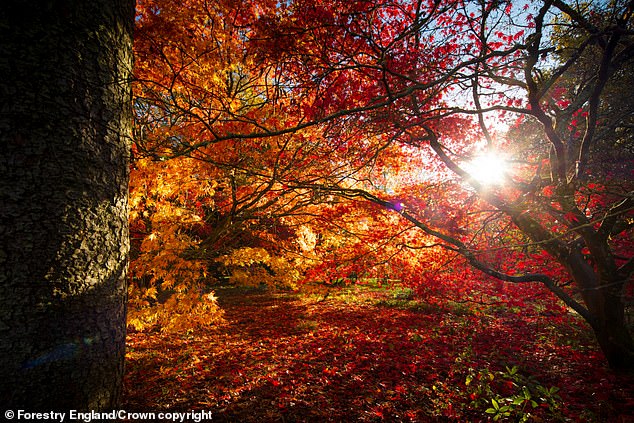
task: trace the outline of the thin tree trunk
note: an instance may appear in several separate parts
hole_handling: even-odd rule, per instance
[[[0,11],[0,401],[5,409],[46,410],[105,410],[116,406],[121,390],[125,342],[126,272],[128,248],[127,200],[129,145],[131,125],[130,78],[132,60],[131,41],[135,0],[65,0],[52,2],[5,0]]]

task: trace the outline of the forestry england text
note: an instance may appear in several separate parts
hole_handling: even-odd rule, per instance
[[[212,413],[208,411],[168,412],[129,412],[125,410],[116,410],[108,412],[100,412],[92,411],[84,412],[75,410],[71,410],[67,412],[50,411],[46,412],[31,412],[24,410],[6,410],[4,415],[7,420],[24,421],[34,420],[37,421],[43,421],[50,420],[60,422],[81,421],[86,423],[105,420],[125,420],[129,421],[142,420],[182,422],[186,422],[192,421],[196,423],[212,420]]]

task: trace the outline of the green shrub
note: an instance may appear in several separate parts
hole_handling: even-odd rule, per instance
[[[506,367],[504,371],[493,372],[488,369],[475,370],[470,369],[465,381],[467,393],[472,400],[471,406],[483,411],[492,421],[502,421],[525,422],[529,421],[538,413],[544,417],[548,417],[548,421],[564,421],[560,411],[562,404],[558,394],[559,388],[555,387],[545,387],[533,377],[522,374],[517,366]]]

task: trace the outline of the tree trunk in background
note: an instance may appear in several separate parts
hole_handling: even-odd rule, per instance
[[[0,403],[5,409],[46,410],[105,410],[116,406],[120,396],[124,364],[126,297],[125,279],[128,250],[127,200],[129,145],[132,120],[130,81],[132,61],[132,30],[134,22],[134,0],[74,0],[42,1],[4,0],[0,10]]]
[[[597,270],[585,260],[581,251],[569,253],[566,257],[566,262],[562,263],[568,270],[580,291],[584,303],[592,318],[591,320],[586,319],[592,328],[599,345],[607,360],[609,365],[613,370],[630,372],[634,370],[634,342],[628,328],[625,311],[625,304],[623,300],[623,281],[629,276],[608,272],[608,265],[596,266],[604,271]]]

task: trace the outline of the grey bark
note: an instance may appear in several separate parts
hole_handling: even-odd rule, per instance
[[[89,0],[33,1],[5,0],[0,10],[0,402],[5,409],[46,410],[104,410],[116,407],[122,384],[125,343],[126,272],[128,251],[127,198],[131,112],[130,80],[132,61],[131,41],[134,18],[134,0]]]

